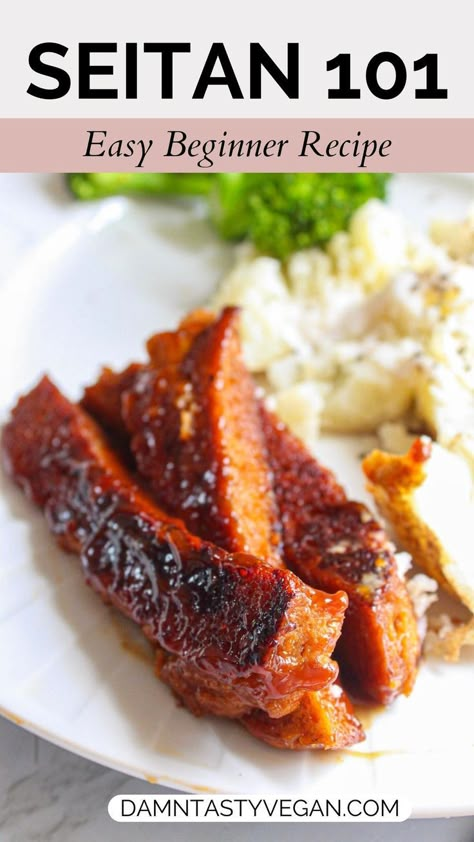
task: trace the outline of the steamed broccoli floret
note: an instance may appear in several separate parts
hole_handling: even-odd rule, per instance
[[[241,240],[247,237],[251,220],[250,198],[256,188],[258,176],[244,173],[228,173],[224,174],[217,174],[217,178],[214,182],[209,197],[209,214],[211,222],[221,237],[226,240]]]
[[[337,232],[346,228],[354,211],[372,197],[384,198],[388,175],[382,174],[301,174],[266,175],[256,190],[249,195],[248,226],[247,235],[254,243],[258,250],[283,259],[296,250],[324,244]]]
[[[74,174],[69,177],[69,184],[75,195],[82,199],[97,198],[116,194],[145,193],[156,195],[202,195],[208,198],[210,218],[221,237],[230,240],[250,239],[261,252],[283,259],[296,250],[326,243],[336,232],[345,228],[355,210],[371,197],[383,198],[389,175],[366,173],[343,174],[325,173],[273,174],[183,174],[125,173],[121,174]]]

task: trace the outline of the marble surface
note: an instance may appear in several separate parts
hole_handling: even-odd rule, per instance
[[[189,837],[190,827],[184,824],[148,825],[115,824],[108,816],[107,803],[113,795],[124,793],[164,793],[173,791],[137,780],[105,768],[65,751],[0,718],[0,842],[94,842],[99,839],[108,842],[135,840],[147,842],[158,838],[178,842]],[[296,839],[300,842],[323,838],[326,842],[349,842],[363,838],[365,842],[410,842],[429,837],[430,842],[474,842],[474,817],[444,820],[409,821],[401,825],[376,824],[352,825],[327,824],[323,826],[284,824],[270,827],[274,842],[283,842]],[[268,836],[269,825],[230,824],[196,825],[192,827],[193,842],[238,842],[263,842]]]
[[[0,717],[0,842],[91,842],[98,839],[107,841],[165,839],[170,841],[188,838],[190,828],[183,824],[163,825],[117,825],[108,817],[107,804],[112,795],[129,792],[142,793],[171,792],[107,769],[56,747],[38,738]],[[0,174],[0,257],[1,275],[5,276],[23,254],[59,223],[62,209],[68,198],[57,177],[46,175]],[[274,841],[323,839],[327,842],[347,842],[363,838],[365,842],[391,842],[429,837],[432,842],[474,842],[474,817],[444,820],[410,821],[400,825],[368,824],[364,826],[329,824],[323,826],[282,824],[271,826]],[[192,831],[195,842],[218,840],[229,842],[236,840],[264,840],[268,835],[268,825],[221,824],[217,825],[194,825]],[[34,226],[24,221],[23,204],[26,189],[29,203],[37,201],[39,211]],[[45,204],[45,193],[49,199]]]

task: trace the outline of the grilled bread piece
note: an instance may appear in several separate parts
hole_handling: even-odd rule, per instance
[[[243,363],[238,331],[239,311],[235,308],[226,308],[218,319],[199,333],[179,363],[164,364],[168,342],[167,335],[160,351],[161,366],[150,365],[137,375],[134,385],[125,393],[121,404],[122,416],[131,437],[131,445],[140,474],[146,479],[159,503],[184,520],[189,530],[231,552],[247,552],[281,565],[279,554],[279,523],[253,382]],[[154,339],[155,359],[160,343]]]
[[[409,694],[415,680],[420,647],[414,612],[404,583],[399,576],[392,548],[382,528],[364,505],[349,501],[331,471],[319,464],[296,437],[262,405],[261,414],[270,465],[274,479],[274,489],[280,513],[285,561],[305,581],[330,593],[344,589],[349,597],[349,605],[336,653],[344,677],[359,695],[386,704],[402,693]]]
[[[417,564],[430,576],[474,613],[474,580],[470,542],[463,539],[463,524],[468,523],[473,513],[472,502],[473,484],[469,468],[457,454],[449,451],[427,438],[417,438],[405,455],[396,455],[375,450],[366,457],[363,463],[363,469],[369,482],[369,488],[382,514],[392,526],[401,543],[409,552]],[[446,488],[456,488],[456,507],[446,506]]]
[[[334,679],[338,666],[329,658],[339,635],[347,598],[342,592],[332,596],[313,590],[288,571],[273,568],[248,555],[231,555],[187,533],[183,523],[166,515],[136,485],[114,455],[98,428],[81,408],[69,402],[46,377],[18,403],[3,433],[2,443],[5,467],[30,498],[44,510],[50,528],[61,546],[80,555],[85,578],[101,597],[139,624],[152,643],[192,665],[195,682],[225,699],[221,714],[240,717],[258,707],[274,717],[293,711],[306,690],[318,689]]]
[[[153,356],[153,383],[167,383],[164,394],[148,389],[151,374],[137,378],[131,394],[140,401],[140,412],[133,420],[133,432],[147,442],[151,441],[156,452],[171,454],[163,439],[168,431],[168,440],[178,442],[180,418],[169,401],[169,380],[163,375],[189,354],[192,364],[181,364],[181,370],[192,370],[193,394],[208,407],[217,377],[225,386],[217,394],[223,398],[219,410],[226,429],[241,431],[241,436],[227,435],[224,446],[219,441],[203,448],[200,439],[203,433],[199,424],[195,436],[188,443],[187,460],[193,465],[197,450],[199,470],[204,474],[212,469],[222,471],[220,460],[225,459],[227,465],[239,465],[239,456],[235,449],[246,448],[246,427],[249,418],[260,424],[254,389],[225,390],[227,378],[221,373],[234,369],[234,376],[240,384],[249,382],[246,373],[242,374],[237,334],[237,315],[235,311],[227,311],[210,328],[207,323],[201,326],[202,336],[193,343],[193,336],[183,343],[183,327],[174,334],[157,334],[147,345]],[[275,746],[289,748],[341,748],[360,741],[364,736],[361,725],[354,716],[351,704],[341,686],[329,692],[307,694],[294,712],[277,721],[254,711],[242,720],[248,730]],[[120,428],[119,412],[129,419],[130,395],[122,401],[121,392],[131,388],[127,372],[117,375],[105,370],[98,384],[92,388],[99,399],[92,408],[105,424],[115,417],[116,428]],[[203,705],[209,711],[210,702],[206,689],[204,703],[202,691],[196,690],[193,672],[186,663],[167,658],[160,667],[160,674],[194,713],[201,713]],[[274,508],[256,507],[231,534],[231,546],[240,551],[247,547],[256,533],[271,534],[274,521]],[[193,485],[187,482],[188,476],[179,471],[179,460],[168,476],[166,490],[173,500],[175,514],[187,518],[186,498],[180,503],[179,484],[185,480],[188,493],[193,491]],[[268,466],[262,435],[259,440],[253,437],[253,455],[268,477]],[[212,505],[216,517],[225,521],[227,514],[227,501],[220,493],[213,493]],[[152,460],[147,470],[147,478],[160,476],[160,464]],[[247,474],[240,479],[236,490],[249,494],[243,485],[250,479]],[[220,368],[209,378],[209,368],[215,369],[216,358]],[[227,529],[222,539],[229,549],[229,534]],[[219,701],[213,698],[214,712],[219,713]],[[256,518],[267,518],[264,530]],[[201,520],[197,519],[194,526],[200,535]],[[178,445],[178,460],[182,458]]]

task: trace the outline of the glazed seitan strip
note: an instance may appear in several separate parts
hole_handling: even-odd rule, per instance
[[[262,406],[261,413],[270,464],[274,478],[274,489],[281,516],[284,557],[289,567],[310,585],[332,593],[342,589],[349,595],[349,605],[336,654],[343,675],[358,694],[386,705],[401,693],[407,694],[411,691],[416,675],[420,651],[420,644],[414,612],[406,587],[398,572],[393,550],[381,526],[363,504],[350,501],[332,473],[318,462],[298,439],[272,414]]]
[[[170,350],[170,364],[164,364],[169,343],[166,334],[149,342],[155,361],[139,373],[130,389],[123,394],[121,409],[139,472],[148,482],[158,503],[183,520],[190,531],[230,552],[247,552],[281,566],[279,523],[253,382],[243,363],[239,335],[239,310],[227,307],[218,319],[199,333],[177,364]]]
[[[181,521],[168,517],[136,485],[109,448],[101,432],[82,409],[68,401],[46,377],[17,404],[4,430],[2,442],[5,467],[29,497],[44,510],[50,528],[62,548],[80,554],[85,578],[99,595],[141,626],[151,642],[192,665],[196,681],[222,687],[228,703],[222,715],[240,716],[256,708],[281,717],[296,707],[305,690],[320,688],[334,679],[338,667],[329,659],[339,634],[347,599],[342,592],[331,597],[302,584],[290,571],[274,569],[247,555],[233,556],[189,534]]]

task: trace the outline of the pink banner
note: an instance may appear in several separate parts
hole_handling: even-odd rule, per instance
[[[55,172],[88,171],[172,171],[176,172],[207,171],[296,171],[314,171],[465,172],[474,170],[474,119],[186,119],[124,119],[74,118],[22,119],[0,119],[0,170],[6,172],[34,171]]]

